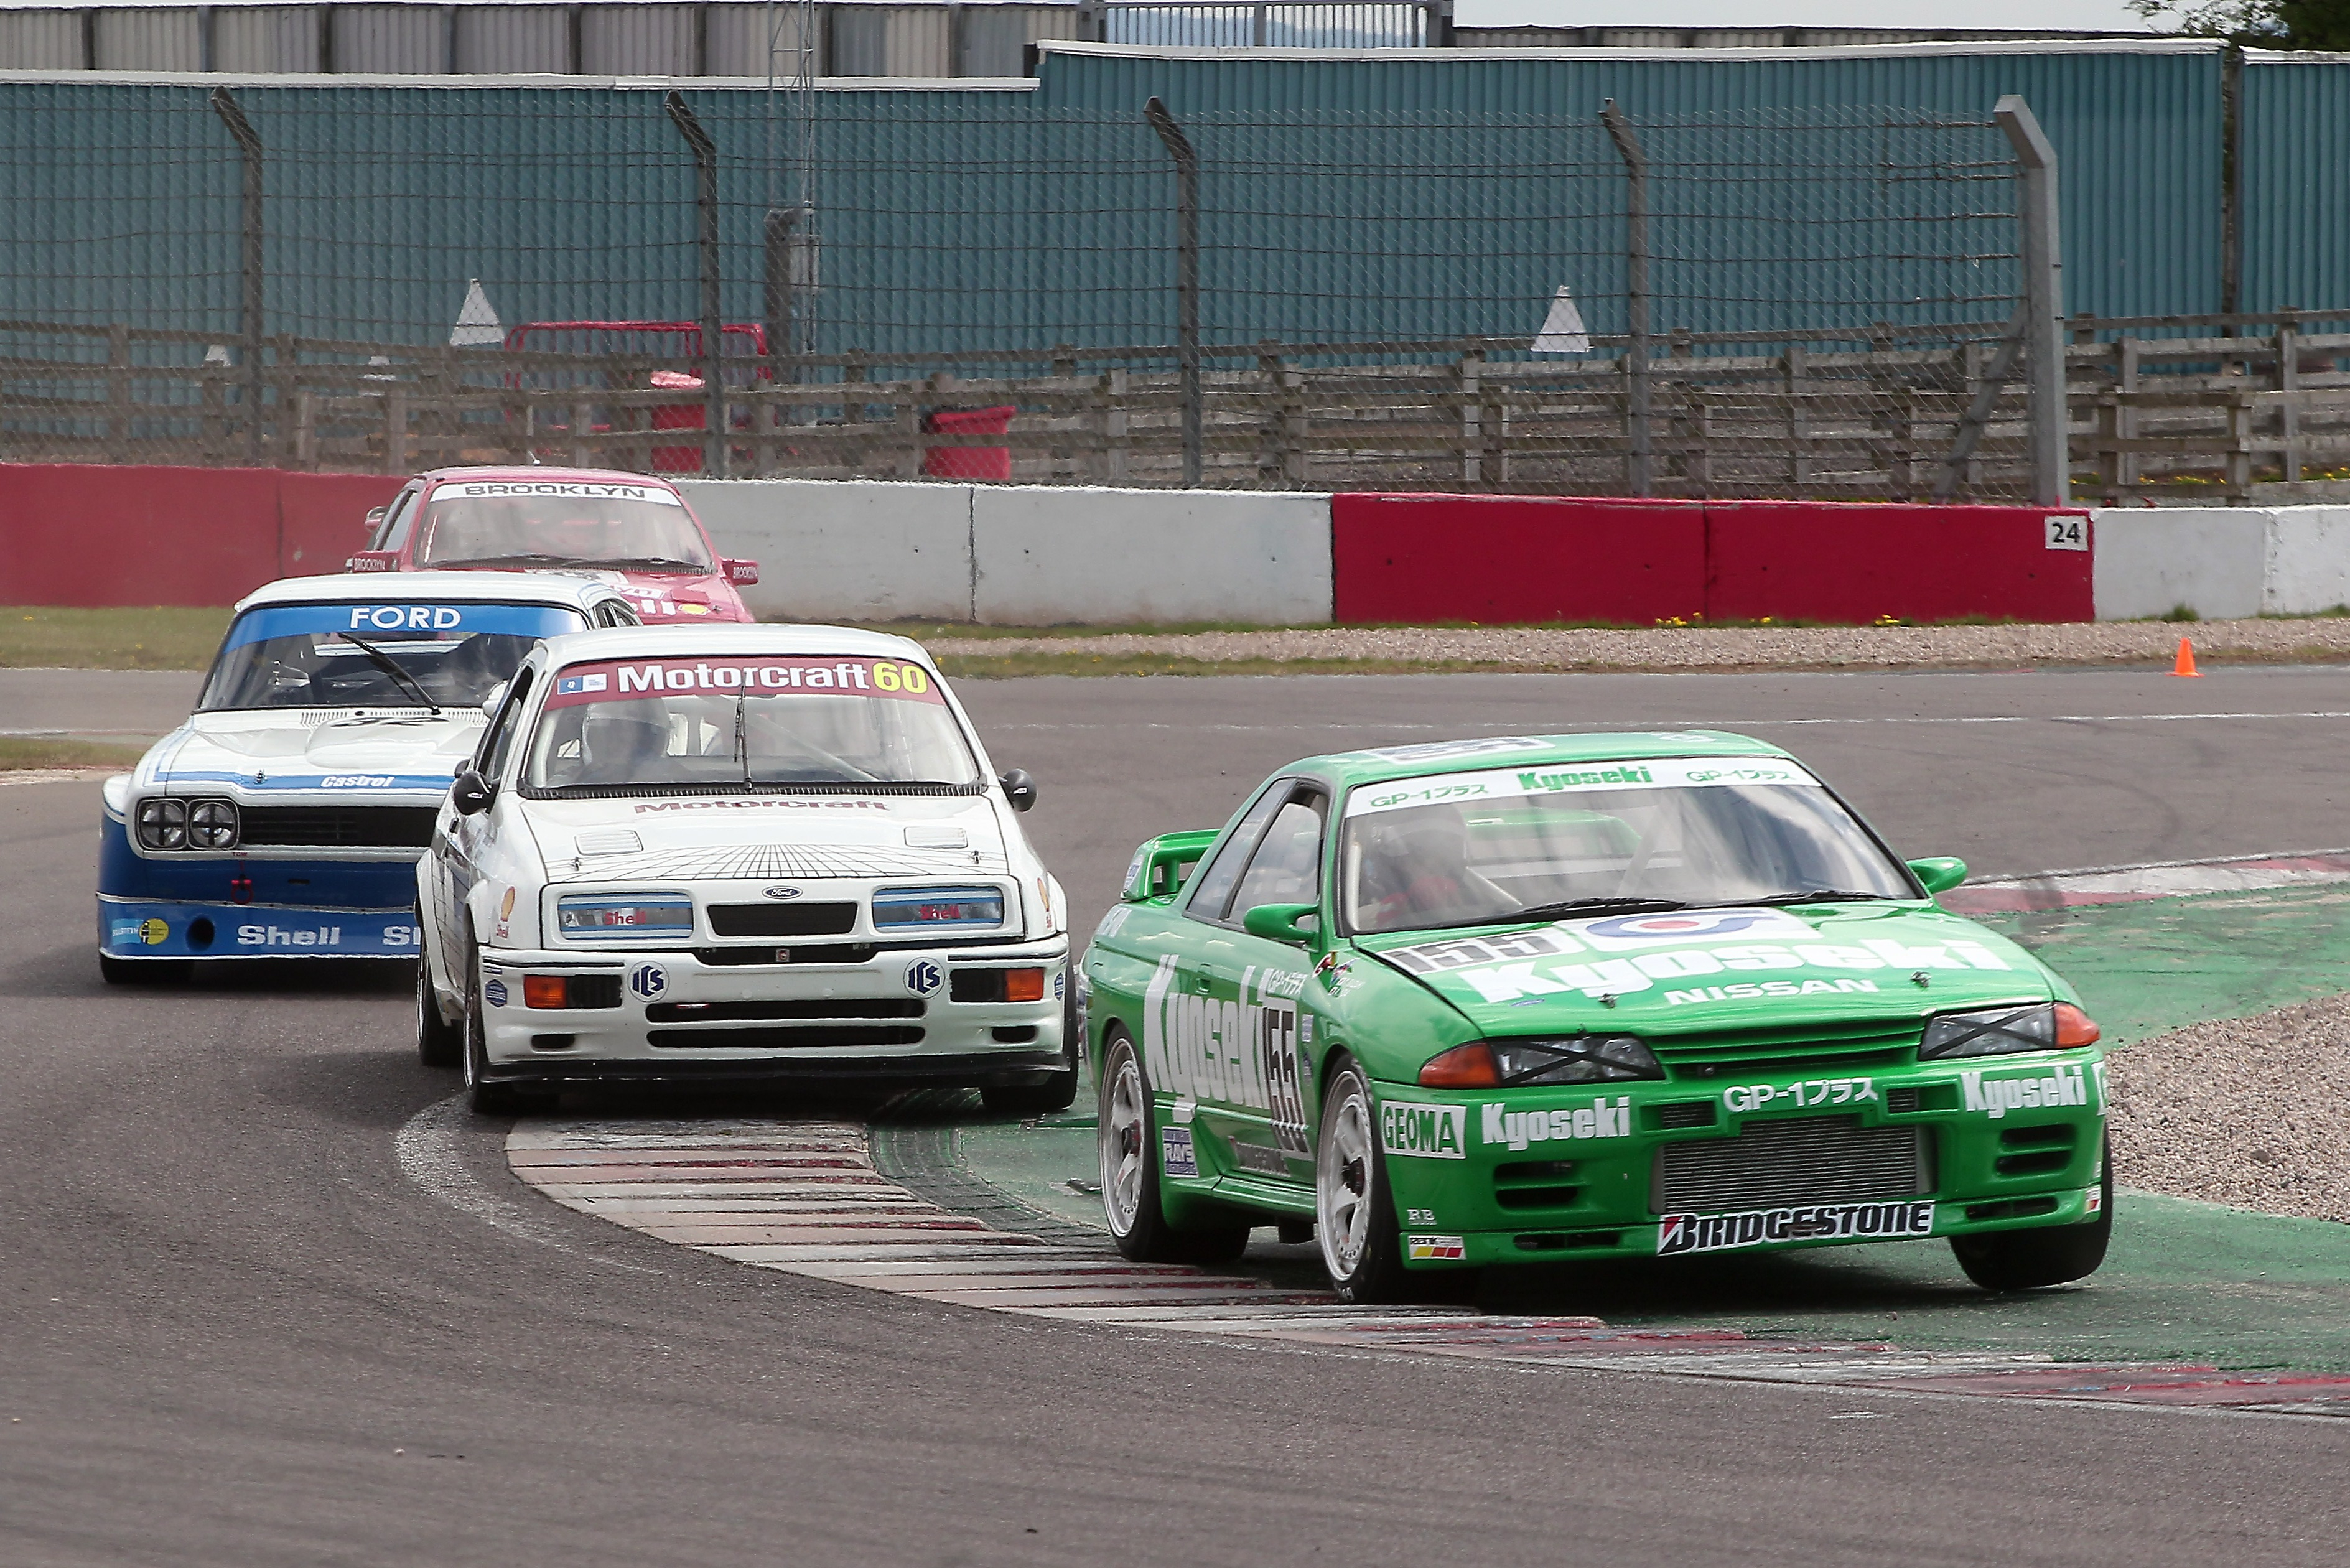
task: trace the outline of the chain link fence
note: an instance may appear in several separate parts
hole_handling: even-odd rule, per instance
[[[1117,114],[1039,108],[1027,93],[774,90],[13,84],[0,89],[0,183],[16,220],[0,240],[0,456],[11,461],[247,462],[390,472],[435,462],[537,460],[701,473],[1775,495],[2022,493],[2022,384],[2004,353],[2021,286],[2014,156],[1995,124],[1894,109],[1663,117],[1319,113]]]

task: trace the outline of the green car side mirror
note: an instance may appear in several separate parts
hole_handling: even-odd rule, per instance
[[[1937,894],[1960,886],[1967,878],[1969,868],[1962,859],[1950,857],[1938,857],[1911,860],[1907,863],[1929,894]]]
[[[1244,912],[1243,927],[1251,935],[1272,940],[1302,944],[1309,943],[1319,930],[1318,909],[1312,904],[1273,904],[1254,907]]]

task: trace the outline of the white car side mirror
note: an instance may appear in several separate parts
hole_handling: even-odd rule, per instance
[[[509,682],[502,681],[493,689],[481,704],[481,711],[486,718],[494,718],[508,691]]]

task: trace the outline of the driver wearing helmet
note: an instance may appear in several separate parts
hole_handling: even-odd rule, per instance
[[[1458,806],[1446,805],[1415,807],[1376,821],[1368,836],[1362,869],[1362,904],[1367,929],[1394,929],[1456,924],[1509,912],[1520,903],[1469,866],[1469,828]]]

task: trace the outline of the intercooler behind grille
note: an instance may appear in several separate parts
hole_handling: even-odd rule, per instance
[[[1658,1148],[1651,1204],[1657,1213],[1716,1213],[1844,1202],[1882,1201],[1922,1196],[1934,1190],[1929,1145],[1920,1129],[1913,1127],[1864,1127],[1855,1116],[1752,1121],[1737,1137],[1668,1143]]]
[[[728,938],[760,937],[795,937],[846,934],[855,929],[858,907],[856,903],[830,901],[801,904],[714,904],[707,911],[713,934]]]
[[[388,847],[421,848],[429,846],[437,814],[434,807],[376,806],[328,807],[286,806],[246,806],[241,812],[242,843],[249,846],[296,847]]]

